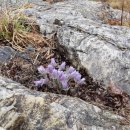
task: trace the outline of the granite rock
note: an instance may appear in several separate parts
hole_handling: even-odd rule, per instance
[[[101,2],[97,2],[88,0],[65,0],[61,2],[57,2],[50,4],[44,1],[38,0],[25,0],[29,2],[35,3],[36,6],[32,7],[34,8],[24,10],[24,12],[33,12],[32,15],[34,15],[42,33],[48,37],[51,37],[54,33],[60,45],[65,46],[68,50],[68,54],[73,61],[77,62],[77,66],[82,66],[86,68],[90,76],[96,81],[101,82],[107,87],[110,81],[111,80],[130,95],[130,64],[130,28],[122,26],[112,26],[104,23],[104,19],[102,17],[105,11],[106,18],[120,18],[121,12],[118,10],[113,9],[107,5],[103,6]],[[18,3],[21,1],[19,0],[16,2]]]
[[[130,125],[121,125],[121,123],[124,119],[124,118],[120,116],[106,110],[103,110],[98,107],[87,102],[85,102],[77,98],[67,97],[68,96],[59,95],[48,93],[44,93],[32,90],[30,90],[26,88],[20,84],[6,78],[0,77],[0,130],[128,130],[130,129]]]
[[[104,8],[102,4],[98,2],[86,0],[66,0],[68,1],[53,3],[55,4],[48,4],[43,2],[41,6],[36,7],[37,9],[36,14],[37,18],[37,22],[40,27],[42,33],[49,37],[55,33],[57,37],[59,44],[64,46],[68,49],[68,53],[73,61],[77,57],[76,62],[78,58],[78,65],[86,68],[90,76],[96,81],[101,82],[107,87],[111,80],[130,95],[130,56],[130,28],[123,26],[114,26],[107,24],[105,24],[101,16],[105,10],[108,18],[120,18],[120,14],[121,14],[119,10],[115,10],[110,7]],[[76,55],[70,55],[73,54],[72,50],[74,50]]]

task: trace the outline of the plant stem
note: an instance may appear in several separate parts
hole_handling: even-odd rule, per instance
[[[121,27],[123,24],[123,19],[124,7],[124,0],[122,0],[122,1],[121,5],[122,3],[121,11],[122,9],[121,16]]]

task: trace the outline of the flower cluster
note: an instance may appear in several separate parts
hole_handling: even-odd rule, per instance
[[[38,68],[38,72],[43,75],[44,78],[39,79],[41,80],[35,81],[34,82],[36,86],[43,86],[45,84],[47,85],[51,83],[52,85],[52,82],[56,82],[56,84],[64,90],[68,90],[70,86],[69,85],[69,81],[73,81],[71,80],[76,81],[74,82],[78,85],[83,84],[85,84],[85,78],[81,78],[81,74],[77,71],[71,66],[67,68],[66,65],[66,63],[64,62],[61,63],[61,65],[57,65],[57,62],[56,64],[54,57],[53,59],[52,57],[51,62],[47,67],[47,68],[42,67],[44,66],[39,66]]]

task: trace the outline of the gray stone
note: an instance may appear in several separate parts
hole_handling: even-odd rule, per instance
[[[52,4],[46,3],[48,2],[38,0],[38,2],[31,0],[27,2],[35,2],[36,6],[31,9],[24,10],[26,14],[28,12],[32,14],[33,9],[33,14],[36,18],[37,23],[40,27],[42,33],[49,37],[51,37],[56,32],[59,43],[67,48],[70,56],[73,61],[76,57],[78,61],[79,66],[84,66],[88,71],[91,77],[96,81],[103,81],[106,87],[107,87],[110,80],[112,80],[120,87],[124,90],[130,95],[130,65],[130,29],[126,27],[114,26],[104,24],[103,14],[105,12],[108,18],[120,18],[121,14],[121,11],[112,9],[112,8],[107,6],[103,6],[100,2],[91,1],[87,0],[69,0]],[[73,53],[72,51],[73,50],[77,53]],[[18,0],[17,4],[21,1]],[[75,55],[72,54],[77,54]]]
[[[0,0],[0,9],[6,8],[9,9],[8,7],[20,7],[21,5],[21,7],[25,4],[29,3],[33,3],[37,4],[42,3],[42,0]]]
[[[48,93],[44,93],[28,89],[23,86],[22,85],[11,80],[6,78],[0,77],[0,129],[3,130],[128,130],[130,129],[130,125],[125,125],[127,124],[121,125],[121,124],[125,119],[125,118],[115,114],[106,110],[103,110],[96,106],[89,103],[83,101],[77,98],[67,97],[68,96],[59,95]]]
[[[5,46],[6,47],[1,47],[0,50],[0,63],[4,63],[8,61],[10,60],[8,59],[11,59],[15,54],[16,53],[15,50],[14,51],[11,47]]]
[[[38,6],[34,7],[36,10],[37,22],[40,27],[42,33],[49,37],[56,32],[59,43],[67,48],[70,53],[72,49],[75,50],[79,60],[80,66],[84,66],[88,71],[88,72],[95,81],[103,81],[106,87],[111,80],[124,90],[130,95],[130,56],[130,29],[126,27],[116,26],[112,26],[104,23],[102,16],[103,11],[106,11],[108,17],[120,18],[120,10],[115,10],[111,8],[105,9],[100,2],[96,2],[87,0],[67,0],[69,1],[59,2],[52,4],[42,3],[42,6]],[[75,54],[72,58],[73,59],[75,58]],[[60,23],[56,23],[57,20]]]
[[[0,64],[4,64],[10,61],[12,60],[10,59],[13,59],[15,57],[19,57],[29,62],[32,62],[30,57],[28,53],[31,52],[35,51],[35,49],[31,46],[29,45],[24,52],[20,52],[15,50],[12,48],[8,46],[4,46],[0,48]]]

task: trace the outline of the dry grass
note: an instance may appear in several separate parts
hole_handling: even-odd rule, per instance
[[[119,19],[115,19],[111,18],[113,19],[108,19],[105,17],[106,24],[107,23],[111,25],[118,25],[130,27],[130,0],[100,0],[100,1],[108,3],[110,6],[116,9],[118,9],[122,11],[121,16],[121,18]],[[127,14],[127,17],[125,13],[124,15],[124,10],[125,11],[129,13],[129,17]]]
[[[10,42],[15,49],[19,47],[18,46],[20,47],[18,48],[22,48],[18,45],[20,45],[20,43],[23,43],[23,37],[27,35],[25,34],[29,31],[29,27],[25,27],[24,24],[26,19],[24,15],[21,14],[13,15],[12,12],[13,11],[5,10],[1,12],[0,21],[0,37]]]
[[[125,26],[130,27],[130,17],[129,19],[126,15],[125,17],[123,12],[126,11],[129,13],[130,13],[130,0],[108,0],[109,4],[114,8],[122,10],[122,16],[120,17],[122,17],[120,21],[122,22],[120,22],[121,24],[121,25]]]
[[[124,10],[128,11],[129,13],[130,11],[130,0],[106,0],[112,7],[118,9],[122,9],[122,4],[124,4]]]
[[[5,10],[1,11],[0,18],[0,39],[3,39],[9,42],[13,48],[23,52],[28,45],[28,44],[32,44],[34,45],[42,43],[49,44],[50,44],[50,41],[48,42],[47,38],[43,37],[42,34],[39,33],[39,30],[37,30],[37,27],[34,21],[30,20],[30,18],[24,14],[19,12],[15,13],[14,14],[14,9],[9,9],[11,10]],[[23,6],[18,9],[29,8],[33,6],[29,4],[27,4]]]

